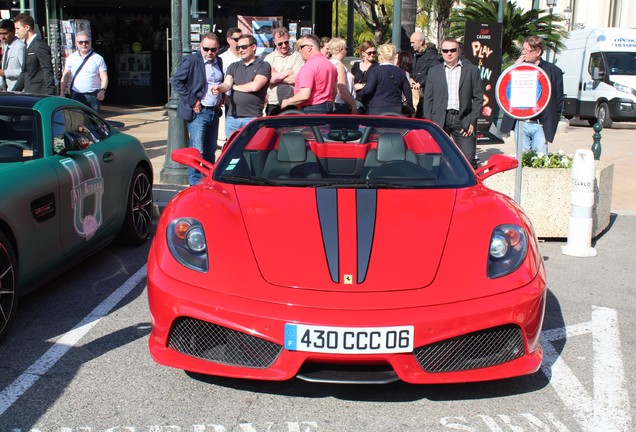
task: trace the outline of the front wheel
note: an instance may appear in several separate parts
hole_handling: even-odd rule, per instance
[[[599,104],[596,114],[597,116],[597,121],[605,128],[611,128],[613,122],[610,116],[608,104],[604,102]]]
[[[13,320],[17,307],[17,268],[15,256],[12,246],[6,236],[0,232],[0,341],[5,337]]]
[[[133,246],[142,244],[149,238],[152,226],[153,214],[153,204],[152,183],[147,170],[141,167],[137,167],[134,172],[130,186],[124,223],[123,227],[118,237],[122,243]]]

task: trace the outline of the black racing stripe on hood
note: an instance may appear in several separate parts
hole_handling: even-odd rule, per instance
[[[322,234],[323,244],[331,278],[334,283],[339,283],[339,252],[338,229],[338,215],[337,189],[316,189],[316,196],[317,208]]]
[[[377,189],[360,189],[356,191],[357,234],[357,283],[360,284],[364,282],[368,270],[373,240],[375,226],[377,205]]]

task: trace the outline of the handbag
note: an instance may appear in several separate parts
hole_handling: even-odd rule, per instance
[[[395,79],[393,75],[391,74],[390,76],[401,95],[402,110],[402,114],[409,117],[413,115],[416,111],[412,104],[408,101],[404,94],[399,88]]]

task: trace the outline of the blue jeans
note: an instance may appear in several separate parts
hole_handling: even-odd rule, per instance
[[[214,164],[217,144],[219,115],[219,111],[214,109],[204,109],[199,113],[195,113],[195,118],[188,122],[189,140],[188,146],[196,149],[200,152],[203,159]],[[188,168],[188,177],[190,185],[196,185],[202,178],[202,174],[193,168]]]
[[[101,105],[100,102],[97,98],[96,94],[92,93],[81,93],[73,91],[71,95],[72,99],[80,102],[90,107],[95,111],[99,113]]]
[[[239,129],[243,127],[251,121],[257,117],[235,117],[229,114],[226,118],[226,126],[225,130],[227,139],[229,139],[232,133]]]
[[[547,144],[542,125],[534,122],[524,122],[524,127],[521,139],[522,139],[522,148],[524,152],[532,150],[536,151],[538,153],[547,154]]]

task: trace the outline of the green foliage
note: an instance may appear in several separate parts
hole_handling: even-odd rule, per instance
[[[541,168],[572,168],[573,156],[566,154],[560,149],[555,153],[542,154],[535,151],[522,152],[522,166],[526,167]]]
[[[564,48],[561,40],[567,33],[561,22],[565,21],[561,15],[547,14],[545,10],[533,9],[526,11],[518,7],[515,1],[506,1],[504,6],[502,41],[503,67],[512,64],[520,54],[520,48],[526,36],[535,35],[541,37],[546,43],[547,48],[552,51]],[[493,22],[498,22],[499,0],[463,0],[464,8],[454,8],[451,14],[449,35],[460,39],[463,38],[466,21]]]

